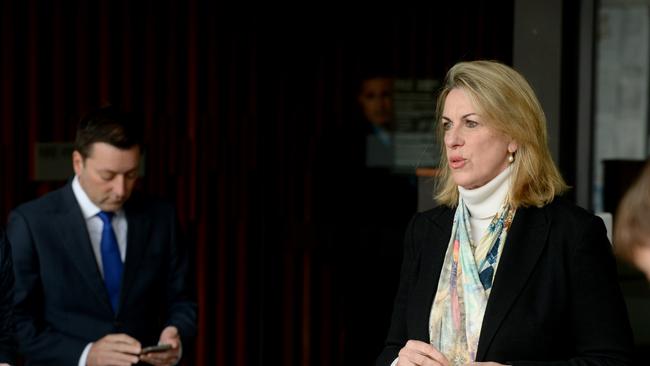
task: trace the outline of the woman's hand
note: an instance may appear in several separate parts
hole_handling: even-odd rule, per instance
[[[428,343],[414,340],[409,340],[399,353],[397,366],[450,366],[449,362],[446,357],[435,348]]]

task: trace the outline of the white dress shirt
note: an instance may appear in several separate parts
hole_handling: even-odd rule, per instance
[[[99,270],[103,277],[103,267],[100,248],[103,225],[102,221],[97,215],[101,210],[90,199],[79,183],[79,178],[75,176],[72,183],[72,189],[75,197],[79,205],[84,218],[92,247]],[[127,241],[126,243],[128,225],[124,211],[121,209],[116,212],[112,220],[112,224],[117,240],[122,262],[125,262],[126,249]],[[87,358],[90,348],[93,343],[91,341],[85,348],[79,359],[78,366],[86,366]]]

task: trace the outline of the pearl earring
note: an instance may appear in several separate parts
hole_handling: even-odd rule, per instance
[[[514,154],[510,154],[508,157],[508,161],[510,164],[514,162]]]

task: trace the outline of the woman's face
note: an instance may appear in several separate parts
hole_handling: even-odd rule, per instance
[[[489,122],[472,103],[464,89],[455,88],[450,91],[446,98],[442,118],[442,122],[444,130],[444,140],[448,162],[454,182],[463,188],[470,189],[481,187],[508,167],[508,155],[516,151],[517,145],[512,139],[494,130],[489,126]]]

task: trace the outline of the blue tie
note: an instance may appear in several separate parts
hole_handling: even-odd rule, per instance
[[[120,291],[123,269],[123,264],[121,260],[120,253],[116,237],[112,225],[112,218],[115,213],[102,211],[97,215],[103,222],[103,228],[100,246],[104,276],[104,280],[112,307],[115,313],[117,313],[119,304]]]

